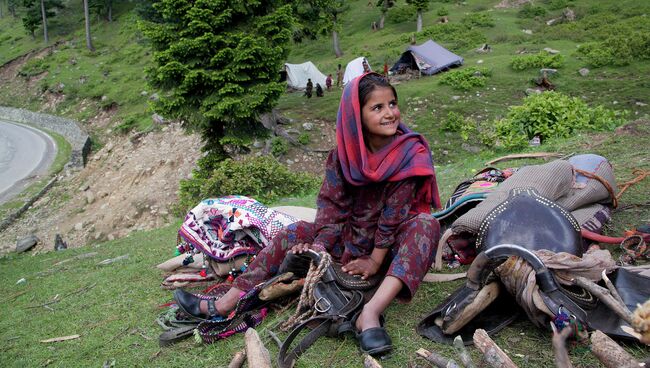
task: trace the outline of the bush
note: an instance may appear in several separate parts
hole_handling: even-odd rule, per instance
[[[448,23],[446,24],[437,24],[424,28],[421,32],[417,33],[417,39],[421,42],[430,38],[443,45],[452,51],[457,50],[462,50],[476,47],[488,41],[483,32],[478,30],[469,28],[467,25],[455,23]],[[404,44],[410,43],[411,34],[405,34],[400,37],[386,44],[385,48],[397,47],[402,49]]]
[[[442,75],[439,80],[439,83],[443,85],[448,85],[455,89],[464,90],[468,90],[474,87],[484,87],[486,84],[487,78],[491,76],[490,70],[484,68],[469,67],[461,70],[450,71]]]
[[[564,59],[562,55],[558,54],[553,55],[545,51],[540,51],[539,53],[532,55],[527,55],[517,56],[512,59],[511,63],[511,67],[515,70],[520,71],[533,68],[561,68],[564,64]]]
[[[283,139],[279,137],[274,137],[271,143],[271,154],[276,157],[282,156],[282,155],[287,153],[288,151],[288,143]]]
[[[543,7],[537,6],[535,6],[529,3],[526,3],[519,11],[517,15],[521,18],[531,18],[542,17],[546,15],[546,11]]]
[[[247,158],[241,161],[235,161],[231,159],[226,159],[215,165],[215,169],[208,175],[197,175],[193,178],[180,181],[180,198],[179,209],[181,213],[194,206],[203,198],[218,197],[229,195],[243,195],[252,197],[262,202],[267,203],[274,201],[282,197],[300,195],[317,189],[320,180],[309,174],[303,173],[293,173],[271,156]]]
[[[450,131],[452,132],[459,131],[461,127],[464,122],[464,119],[462,115],[458,113],[450,111],[447,115],[447,119],[443,122],[443,127],[442,125],[443,130]]]
[[[416,17],[417,11],[414,6],[408,5],[399,5],[401,6],[396,6],[389,9],[386,19],[390,22],[396,24],[414,20]]]
[[[297,139],[300,144],[305,145],[309,144],[310,142],[310,137],[308,133],[304,132],[300,134]]]
[[[37,58],[39,59],[31,59],[23,65],[18,73],[19,75],[27,78],[39,75],[47,71],[49,66],[43,59]]]
[[[449,15],[449,10],[445,7],[444,6],[438,9],[436,14],[441,17]]]
[[[590,42],[582,45],[575,51],[575,56],[583,60],[589,65],[593,67],[610,66],[624,66],[629,64],[635,59],[645,60],[650,58],[650,34],[638,32],[628,33],[610,37],[604,41],[600,42]]]
[[[524,105],[511,107],[506,118],[495,122],[496,136],[502,146],[511,149],[525,146],[529,140],[538,135],[543,139],[561,137],[565,138],[578,131],[588,130],[593,131],[610,130],[625,122],[621,113],[606,109],[603,107],[589,108],[585,102],[578,98],[569,96],[556,92],[546,92],[541,94],[529,96],[524,101]]]
[[[473,27],[495,27],[495,22],[491,14],[484,12],[479,12],[477,13],[472,13],[468,15],[462,19],[461,23],[470,28]]]

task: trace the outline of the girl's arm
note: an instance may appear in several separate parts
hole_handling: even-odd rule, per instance
[[[337,156],[336,149],[330,152],[327,160],[324,180],[317,199],[317,211],[315,223],[318,227],[317,233],[313,244],[315,248],[322,247],[329,251],[340,241],[341,233],[341,226],[347,219],[350,213],[352,201],[345,188],[345,182]]]

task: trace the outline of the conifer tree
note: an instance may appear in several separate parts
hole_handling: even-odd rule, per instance
[[[226,156],[224,144],[244,145],[251,135],[262,128],[257,119],[260,114],[270,111],[276,104],[285,87],[279,80],[279,72],[287,56],[293,23],[292,8],[280,1],[253,1],[241,0],[221,1],[199,0],[162,0],[153,5],[162,17],[162,22],[142,21],[141,28],[152,44],[154,66],[147,71],[150,84],[163,92],[156,106],[157,111],[169,117],[184,119],[187,128],[200,131],[204,140],[204,149],[209,154],[199,162],[200,171],[207,174],[214,165]]]
[[[420,32],[422,29],[422,13],[427,10],[428,10],[429,2],[431,0],[406,0],[406,3],[411,5],[414,6],[417,11],[417,32]]]

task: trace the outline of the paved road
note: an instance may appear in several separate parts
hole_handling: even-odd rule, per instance
[[[0,120],[0,204],[4,203],[19,193],[34,180],[38,179],[40,175],[46,174],[56,155],[56,144],[52,138],[39,130],[20,124]]]

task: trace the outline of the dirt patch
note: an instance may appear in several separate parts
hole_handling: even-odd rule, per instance
[[[78,172],[66,172],[55,187],[12,226],[0,235],[0,252],[9,250],[15,246],[16,239],[33,233],[41,239],[36,249],[48,250],[53,249],[55,233],[61,234],[70,247],[76,247],[91,243],[122,237],[133,231],[157,228],[165,225],[176,219],[170,214],[170,209],[177,201],[178,180],[188,178],[200,154],[201,143],[198,136],[185,134],[180,125],[174,124],[155,132],[131,137],[118,136],[109,139],[104,147],[93,155],[85,168]]]
[[[615,135],[648,135],[650,132],[650,120],[640,119],[629,123],[619,127],[615,131]]]

